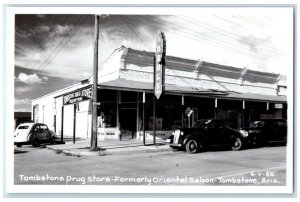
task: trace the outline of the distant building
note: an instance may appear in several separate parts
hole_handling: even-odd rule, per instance
[[[117,139],[121,133],[124,138],[141,138],[141,133],[144,126],[148,137],[152,134],[153,122],[156,121],[157,133],[159,137],[164,138],[170,135],[173,129],[177,127],[189,127],[197,120],[210,117],[223,118],[234,128],[238,128],[249,125],[249,122],[261,118],[287,118],[287,94],[286,76],[274,73],[262,72],[210,63],[205,61],[200,61],[168,56],[166,57],[165,84],[165,91],[156,104],[156,117],[153,119],[153,61],[154,53],[130,49],[123,46],[113,53],[103,66],[99,67],[98,97],[96,101],[101,103],[98,107],[98,130],[100,139]],[[91,114],[92,110],[91,97],[91,86],[93,82],[91,78],[32,100],[32,116],[34,121],[45,123],[59,135],[70,136],[75,132],[76,137],[91,138]],[[192,110],[192,114],[188,117],[186,112]]]
[[[22,124],[20,123],[32,122],[31,116],[31,112],[14,112],[14,128],[16,129],[18,125]]]

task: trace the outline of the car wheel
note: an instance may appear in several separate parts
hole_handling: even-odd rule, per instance
[[[198,149],[198,144],[196,140],[192,139],[190,140],[188,140],[185,146],[187,152],[191,154],[196,153]]]
[[[55,144],[56,140],[55,142],[55,137],[52,137],[50,141],[50,145],[51,143],[52,145]]]
[[[38,139],[34,139],[33,143],[32,144],[33,147],[38,147],[39,145],[39,140]]]
[[[19,148],[22,147],[22,144],[17,144],[15,145]]]
[[[233,139],[232,146],[232,150],[234,151],[241,150],[243,146],[243,143],[241,138],[240,137],[236,137]]]

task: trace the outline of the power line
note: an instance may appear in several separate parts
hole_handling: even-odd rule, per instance
[[[54,50],[45,60],[43,64],[41,64],[39,68],[42,69],[46,68],[47,66],[58,54],[67,44],[72,38],[75,34],[80,28],[79,26],[84,23],[87,19],[87,17],[80,25],[79,23],[82,18],[82,16],[81,16],[76,23],[72,29],[63,39]],[[48,59],[48,63],[47,61]]]
[[[50,51],[50,48],[49,50],[45,52],[40,56],[38,60],[36,60],[35,64],[32,65],[32,69],[34,69],[35,66],[39,63],[40,59],[46,56]],[[67,15],[64,20],[62,24],[63,25],[65,25],[67,22],[69,18],[69,15]],[[37,51],[33,57],[33,59],[32,63],[34,63],[34,59],[38,53]],[[56,32],[54,36],[53,35],[52,39],[56,37],[58,33]],[[30,64],[29,66],[31,66]]]
[[[196,30],[191,30],[190,28],[175,24],[171,22],[155,17],[150,17],[156,19],[154,21],[168,27],[172,29],[174,29],[180,32],[186,33],[186,34],[200,38],[205,41],[209,41],[209,42],[214,44],[217,43],[222,46],[225,47],[242,50],[243,51],[247,52],[247,54],[253,54],[253,52],[247,49],[239,44],[233,44],[223,40],[221,40],[218,38],[212,37],[212,36],[205,33],[200,32]],[[264,55],[268,56],[272,56],[266,53]],[[148,18],[142,17],[146,19]],[[163,22],[164,24],[160,23]],[[190,33],[191,31],[193,33]],[[188,32],[189,30],[190,32]]]
[[[125,17],[127,21],[128,22],[124,21],[123,20],[121,16],[120,18],[133,32],[134,33],[135,33],[140,40],[146,47],[151,52],[152,50],[150,46],[147,42],[147,40],[142,36],[144,35],[139,34],[138,28],[137,30],[131,21],[130,21],[128,17]]]
[[[169,69],[172,73],[173,72],[173,74],[175,74],[174,76],[178,78],[184,82],[186,84],[192,88],[192,89],[197,91],[200,92],[200,90],[196,87],[195,87],[190,83],[177,74],[178,73],[174,71],[175,70]],[[138,38],[140,38],[140,40],[144,40],[146,41],[143,41],[144,45],[145,43],[146,45],[150,52],[151,50],[151,48],[147,45],[148,43],[145,39],[142,35],[141,33],[140,35],[138,30],[132,30],[139,36],[142,36]],[[130,18],[126,18],[128,21],[129,22],[131,23],[129,19]]]
[[[235,53],[236,53],[236,48],[235,46],[231,46],[231,47],[218,44],[200,36],[194,35],[196,34],[191,34],[187,32],[181,31],[182,29],[177,28],[173,28],[166,25],[162,25],[165,27],[169,27],[171,29],[162,28],[162,27],[157,25],[158,23],[152,20],[146,19],[147,20],[151,22],[146,24],[148,25],[157,28],[158,28],[164,31],[172,34],[175,36],[182,36],[199,42],[208,44],[216,47],[220,47],[225,48]],[[265,56],[259,55],[248,50],[243,49],[242,51],[247,55],[254,58],[256,60],[258,60],[257,56],[262,57],[267,57]],[[144,21],[136,18],[132,20],[142,23],[146,23]],[[174,30],[178,33],[177,34],[171,31],[170,30]]]
[[[48,65],[59,53],[71,39],[74,35],[79,29],[79,23],[82,18],[82,16],[80,16],[73,27],[68,33],[60,42],[56,47],[48,56],[44,61],[39,67],[40,70],[47,67]],[[85,22],[87,18],[80,24],[80,25],[84,23]],[[35,77],[31,80],[34,80],[38,77]]]
[[[221,36],[225,36],[232,39],[233,40],[237,41],[241,40],[241,37],[229,31],[223,29],[204,22],[197,19],[196,21],[196,19],[185,16],[178,16],[178,18],[179,18],[195,25],[198,25],[212,31],[221,35]],[[263,44],[259,44],[260,49],[262,48],[270,52],[272,52],[276,54],[282,54],[282,51],[276,49],[276,48]],[[236,34],[236,29],[235,32]],[[252,31],[251,33],[253,33]]]
[[[152,19],[148,19],[144,17],[139,16],[137,17],[142,18],[145,20],[149,21],[148,25],[154,27],[159,28],[175,35],[178,35],[175,33],[170,31],[170,29],[175,31],[180,35],[182,35],[186,38],[187,38],[198,41],[199,42],[206,43],[216,47],[220,47],[225,48],[231,51],[235,52],[238,48],[239,52],[243,51],[245,55],[252,57],[257,60],[259,56],[260,57],[268,57],[270,56],[265,56],[261,54],[255,53],[249,50],[239,46],[239,47],[233,44],[229,44],[225,42],[218,39],[212,40],[210,36],[206,37],[200,36],[194,33],[195,32],[191,33],[186,31],[181,31],[186,29],[183,27],[173,27],[169,25],[171,23],[166,23],[157,21]],[[145,22],[143,21],[142,21],[136,17],[133,20],[143,23]],[[157,24],[163,25],[163,27],[165,27],[169,28],[169,29],[163,28]]]

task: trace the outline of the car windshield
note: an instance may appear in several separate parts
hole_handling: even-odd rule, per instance
[[[213,120],[207,119],[203,119],[205,120],[200,120],[195,123],[194,127],[199,127],[208,126],[211,122]]]
[[[250,127],[263,127],[264,126],[264,122],[262,121],[255,121],[250,123]]]
[[[18,129],[28,129],[30,127],[28,126],[19,126]]]

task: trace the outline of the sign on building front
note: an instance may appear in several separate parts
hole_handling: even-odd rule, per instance
[[[185,113],[189,118],[193,112],[193,110],[189,107],[185,110]]]
[[[68,94],[64,96],[63,97],[63,105],[73,104],[90,99],[91,99],[92,95],[92,93],[91,88],[87,88],[89,89],[85,89],[73,92]]]
[[[158,37],[156,43],[157,41],[156,48],[155,58],[154,73],[154,93],[158,100],[164,89],[164,84],[165,78],[164,80],[165,66],[165,61],[166,47],[166,43],[165,36],[163,32],[161,32]]]

